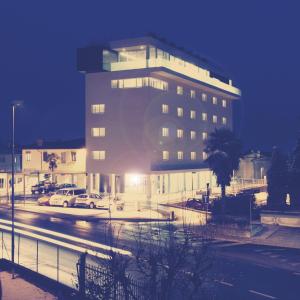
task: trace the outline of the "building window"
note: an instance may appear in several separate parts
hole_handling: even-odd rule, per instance
[[[203,160],[206,160],[208,157],[207,153],[205,152],[203,152],[202,155]]]
[[[195,98],[196,97],[196,93],[195,90],[191,90],[190,92],[190,96],[191,98]]]
[[[213,115],[213,120],[212,118],[213,123],[217,123],[217,116],[215,115]]]
[[[164,151],[163,150],[162,155],[163,160],[169,160],[169,152],[168,151]]]
[[[169,128],[167,128],[163,127],[162,130],[162,136],[164,137],[168,137],[169,135]]]
[[[203,93],[202,94],[202,101],[205,102],[207,101],[207,94]]]
[[[192,110],[190,112],[190,118],[192,119],[196,119],[196,111]]]
[[[104,151],[92,151],[92,156],[94,160],[105,160],[106,152]]]
[[[91,112],[94,114],[103,114],[105,111],[105,104],[93,104],[91,107]]]
[[[183,129],[177,129],[177,138],[178,138],[182,139],[184,134],[184,133]]]
[[[43,151],[43,161],[46,162],[48,161],[48,153],[45,151]]]
[[[135,88],[150,87],[166,91],[168,90],[168,83],[159,79],[151,77],[140,77],[136,78],[130,78],[114,80],[111,81],[111,87],[114,88],[121,88],[119,89],[128,88]]]
[[[212,97],[212,103],[215,105],[217,105],[218,102],[217,97]]]
[[[191,152],[191,160],[196,160],[196,152]]]
[[[226,117],[222,117],[222,124],[225,125],[227,124],[227,118]]]
[[[190,136],[191,140],[195,140],[196,138],[196,132],[192,130],[191,132],[190,130]]]
[[[177,94],[179,95],[183,95],[183,87],[181,86],[177,86]]]
[[[74,151],[72,151],[71,154],[71,160],[74,162],[78,161],[77,160],[77,153]]]
[[[102,127],[100,128],[91,128],[91,133],[92,137],[104,137],[106,134],[106,129]]]
[[[178,150],[177,155],[178,160],[183,160],[183,151],[179,151]]]
[[[118,80],[111,80],[111,88],[118,88]]]
[[[205,140],[208,138],[208,133],[206,132],[202,132],[202,139]]]
[[[167,114],[169,113],[169,106],[166,104],[162,104],[162,113]]]
[[[179,117],[183,117],[183,108],[182,107],[178,107],[177,110],[177,116]]]
[[[202,119],[203,121],[207,121],[207,113],[202,113]]]
[[[26,161],[31,161],[31,152],[30,151],[26,151],[25,155],[26,159]]]
[[[4,187],[4,178],[0,178],[0,189],[3,189]]]
[[[222,107],[226,108],[227,106],[227,102],[224,98],[222,101]]]
[[[61,155],[61,162],[62,164],[66,163],[66,152],[62,152]]]

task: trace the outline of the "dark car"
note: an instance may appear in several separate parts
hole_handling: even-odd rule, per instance
[[[56,189],[55,184],[48,182],[43,181],[31,187],[31,190],[32,194],[46,194],[50,192],[54,192]]]
[[[210,201],[208,204],[205,197],[201,197],[203,198],[189,198],[186,202],[186,207],[198,210],[209,210],[211,209],[211,205]]]

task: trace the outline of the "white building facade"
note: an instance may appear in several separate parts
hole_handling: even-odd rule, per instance
[[[212,187],[216,186],[215,180],[205,163],[204,141],[215,128],[226,127],[233,129],[232,110],[233,102],[240,98],[240,90],[233,86],[232,81],[202,59],[180,50],[152,37],[146,37],[112,42],[107,47],[86,47],[78,50],[78,70],[85,73],[86,95],[86,136],[88,188],[92,191],[120,194],[131,199],[137,198],[149,203],[179,200],[206,189],[207,182]]]

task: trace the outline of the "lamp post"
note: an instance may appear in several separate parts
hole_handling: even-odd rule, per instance
[[[15,173],[15,112],[16,108],[21,106],[23,102],[19,101],[14,101],[12,104],[12,146],[11,150],[12,162],[11,186],[12,191],[11,192],[11,219],[12,223],[11,236],[11,252],[12,272],[12,276],[13,280],[15,277],[14,270],[14,266],[15,258],[14,260],[15,248],[15,226],[14,221],[15,223],[14,208],[15,200],[14,189],[15,179],[14,181]]]

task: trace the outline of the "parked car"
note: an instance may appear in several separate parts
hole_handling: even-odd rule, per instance
[[[68,188],[77,188],[76,184],[64,183],[62,184],[57,184],[56,186],[56,190]]]
[[[93,193],[89,194],[83,194],[78,196],[75,201],[74,206],[79,207],[88,207],[92,209],[96,207],[96,203],[102,199],[103,198],[101,195]]]
[[[50,198],[54,193],[55,192],[51,192],[47,194],[46,194],[39,198],[38,199],[37,203],[39,204],[37,205],[44,206],[49,206],[50,204],[49,202]]]
[[[205,196],[201,198],[191,198],[187,199],[186,203],[186,207],[198,210],[210,210],[211,208],[211,202],[207,203],[206,200]]]
[[[56,189],[56,185],[53,183],[45,181],[42,181],[37,184],[31,187],[31,190],[32,194],[45,194],[50,192],[54,192]]]
[[[85,189],[77,188],[64,188],[66,189],[61,189],[56,192],[55,194],[50,197],[49,204],[52,206],[57,206],[70,207],[74,205],[76,199],[79,195],[87,193]]]

